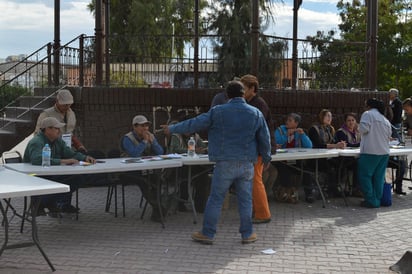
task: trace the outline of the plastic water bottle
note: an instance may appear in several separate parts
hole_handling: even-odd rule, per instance
[[[49,144],[46,143],[42,150],[42,167],[46,168],[50,167],[51,151]]]
[[[190,137],[190,139],[188,141],[188,149],[187,151],[188,157],[195,157],[195,141],[194,137]]]

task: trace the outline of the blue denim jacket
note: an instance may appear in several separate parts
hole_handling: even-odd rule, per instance
[[[208,112],[191,119],[169,126],[170,133],[191,133],[203,130],[208,130],[208,154],[211,161],[222,161],[232,160],[256,162],[258,155],[261,155],[264,163],[271,162],[271,156],[270,135],[263,114],[256,108],[247,104],[245,100],[239,96],[228,101],[228,103],[211,108]]]

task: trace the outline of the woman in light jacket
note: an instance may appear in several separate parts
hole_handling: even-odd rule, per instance
[[[364,196],[364,201],[361,202],[361,207],[376,208],[380,206],[385,180],[385,172],[389,157],[389,142],[392,132],[390,122],[384,117],[384,103],[380,100],[373,98],[366,101],[366,111],[362,114],[359,126],[359,130],[361,134],[360,153],[360,157],[358,161],[358,178],[361,189]]]

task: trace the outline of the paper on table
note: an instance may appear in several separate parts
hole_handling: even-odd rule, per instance
[[[156,161],[165,160],[161,157],[159,156],[155,156],[147,160],[152,161]]]
[[[172,153],[172,154],[163,155],[159,156],[164,159],[178,159],[182,158],[182,155],[176,153]]]
[[[391,146],[395,146],[399,145],[399,143],[398,139],[395,139],[389,142],[390,147]]]
[[[144,162],[140,159],[142,158],[131,158],[127,159],[123,159],[121,162],[122,163],[140,163]]]
[[[269,254],[274,254],[277,252],[271,248],[270,249],[262,250],[261,252],[264,254],[271,255]]]

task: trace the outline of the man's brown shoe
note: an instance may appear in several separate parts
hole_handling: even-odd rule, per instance
[[[250,237],[242,239],[242,244],[246,244],[255,242],[257,240],[257,236],[256,233],[252,233],[250,236]]]
[[[193,240],[204,244],[213,244],[214,239],[212,238],[210,238],[204,235],[200,232],[196,232],[191,235],[193,236],[191,236]]]

